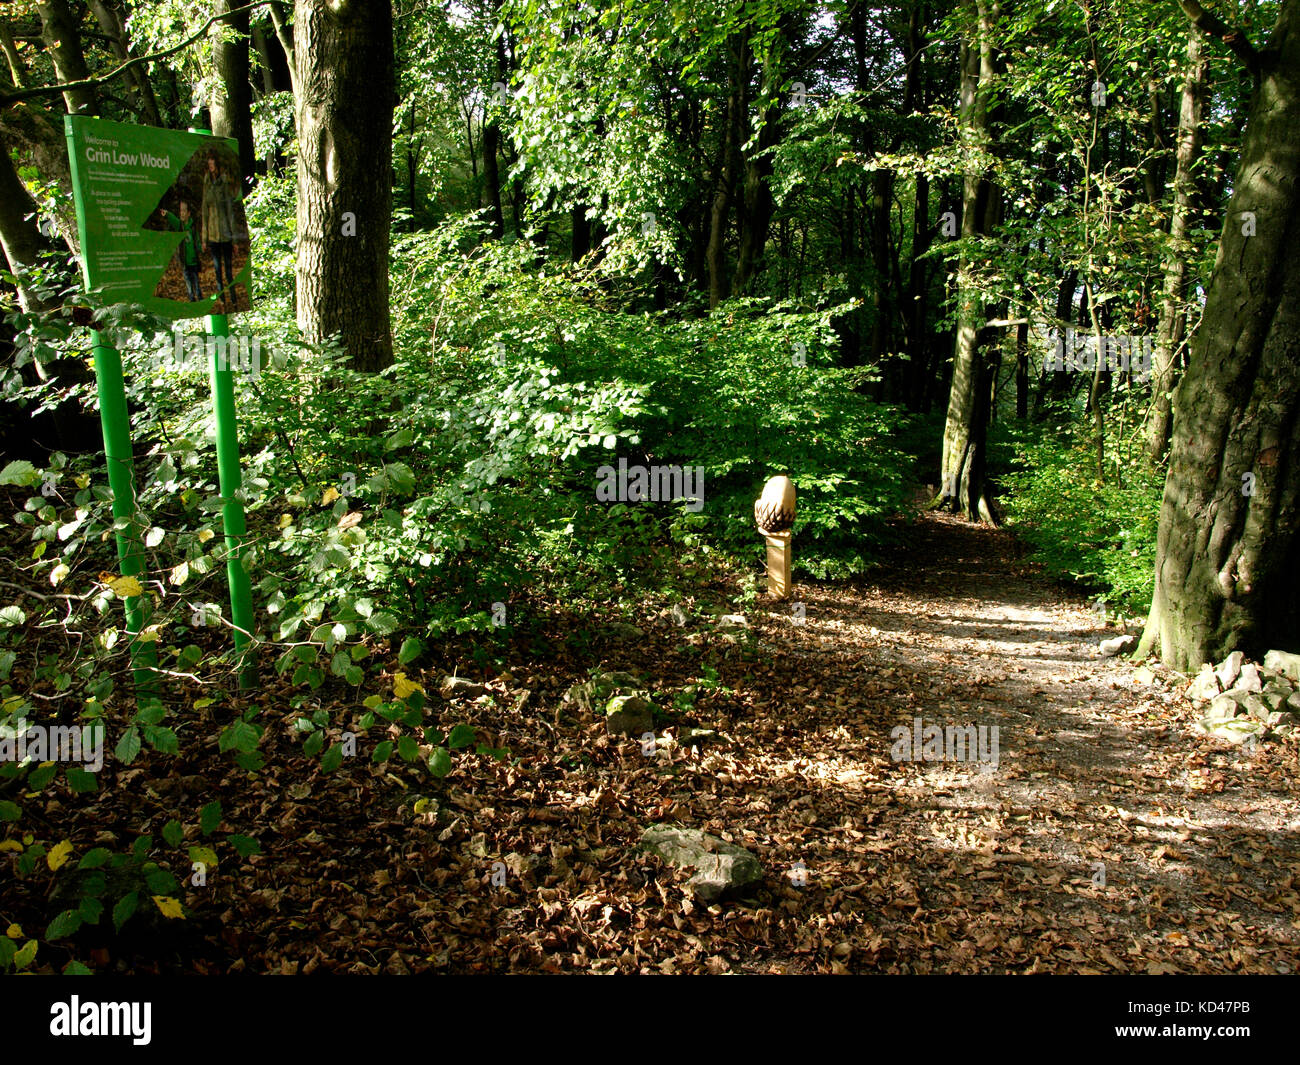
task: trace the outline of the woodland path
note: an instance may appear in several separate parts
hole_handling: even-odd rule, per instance
[[[380,769],[361,756],[332,775],[301,754],[286,693],[262,695],[281,720],[262,740],[268,767],[254,780],[208,750],[150,767],[148,760],[105,771],[147,778],[103,797],[97,827],[152,831],[193,797],[220,794],[231,829],[257,835],[263,852],[186,896],[191,920],[134,927],[96,966],[171,971],[963,972],[1290,972],[1300,966],[1300,814],[1296,745],[1265,742],[1254,755],[1192,732],[1193,710],[1166,676],[1142,682],[1132,662],[1096,657],[1103,633],[1091,605],[1044,578],[1021,558],[1009,534],[930,514],[905,532],[905,553],[856,585],[795,585],[807,615],[798,625],[787,607],[754,607],[749,634],[721,636],[701,620],[679,629],[666,616],[639,619],[645,639],[589,637],[557,627],[513,651],[509,669],[486,679],[490,694],[449,708],[433,697],[438,714],[472,723],[484,740],[511,748],[514,764],[469,754],[442,783],[397,759]],[[713,662],[718,683],[681,714],[681,723],[718,729],[725,742],[643,755],[639,742],[613,739],[561,699],[595,665],[644,673],[663,706],[704,673]],[[688,899],[680,876],[636,847],[644,827],[659,821],[706,829],[753,850],[767,875],[753,894],[706,909]],[[934,724],[999,726],[999,765],[892,761],[890,730],[917,717]],[[451,662],[419,676],[431,693]]]

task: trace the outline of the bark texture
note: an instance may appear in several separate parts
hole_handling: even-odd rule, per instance
[[[392,118],[395,102],[392,14],[390,0],[298,0],[295,10],[294,39],[299,147],[297,198],[298,238],[296,268],[297,322],[311,342],[338,335],[355,369],[379,371],[392,362],[388,268],[392,198]]]

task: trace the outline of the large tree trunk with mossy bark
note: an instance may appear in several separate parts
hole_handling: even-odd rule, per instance
[[[1270,648],[1300,651],[1300,425],[1300,166],[1300,0],[1284,0],[1269,48],[1256,54],[1259,80],[1252,102],[1238,171],[1201,322],[1192,343],[1190,366],[1176,391],[1170,465],[1161,512],[1153,603],[1138,654],[1158,651],[1164,664],[1188,672],[1238,649],[1257,657]]]
[[[389,314],[389,255],[392,200],[392,116],[395,104],[391,0],[298,0],[295,10],[294,47],[298,142],[296,295],[298,326],[310,342],[338,336],[354,368],[374,372],[392,364],[393,350]]]

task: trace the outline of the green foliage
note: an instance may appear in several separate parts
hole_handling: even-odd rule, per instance
[[[1095,451],[1084,426],[1062,432],[1032,427],[1015,433],[1013,440],[1018,467],[1004,479],[1012,493],[1007,507],[1018,534],[1034,548],[1035,556],[1052,574],[1074,581],[1139,614],[1148,611],[1153,588],[1158,524],[1164,473],[1148,471],[1136,457],[1121,461],[1119,475],[1102,482],[1097,479]],[[1113,438],[1107,441],[1113,455],[1122,444]]]

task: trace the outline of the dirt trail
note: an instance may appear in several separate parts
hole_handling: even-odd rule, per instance
[[[1009,535],[934,514],[909,531],[907,551],[873,582],[848,592],[809,592],[804,627],[774,619],[768,642],[786,648],[807,689],[820,730],[801,739],[810,760],[829,738],[829,757],[840,769],[834,788],[811,807],[820,820],[842,810],[846,831],[820,835],[814,862],[832,893],[861,873],[885,877],[898,888],[865,943],[852,942],[854,959],[929,971],[1293,971],[1300,956],[1300,813],[1295,746],[1268,742],[1251,758],[1242,750],[1191,732],[1191,707],[1175,694],[1181,678],[1158,670],[1155,683],[1140,683],[1132,662],[1098,657],[1096,646],[1105,635],[1092,605],[1071,598],[1020,561]],[[889,763],[889,729],[919,717],[927,724],[998,726],[998,763]],[[873,856],[860,871],[863,850]]]
[[[384,726],[363,734],[359,755],[331,774],[303,753],[287,677],[262,693],[265,770],[249,776],[208,743],[186,743],[177,759],[146,751],[130,767],[107,763],[98,794],[46,810],[46,838],[121,847],[218,795],[230,830],[257,836],[262,854],[223,865],[206,887],[183,889],[189,920],[133,919],[120,939],[87,929],[72,946],[98,970],[145,972],[1137,972],[1289,972],[1300,966],[1300,814],[1296,745],[1265,742],[1254,756],[1191,732],[1192,709],[1164,682],[1139,683],[1132,663],[1096,657],[1101,631],[1093,611],[1026,565],[1009,535],[932,514],[905,532],[906,551],[871,579],[852,585],[795,585],[802,618],[787,605],[751,608],[749,632],[721,635],[696,603],[681,629],[663,612],[638,619],[641,637],[574,617],[514,642],[509,661],[475,701],[432,699],[431,716],[442,728],[466,720],[490,746],[510,747],[509,762],[461,751],[448,778],[435,782],[419,762],[370,762]],[[656,821],[705,829],[752,850],[766,877],[750,894],[705,909],[683,890],[683,876],[638,849],[642,831]],[[596,666],[637,671],[672,716],[651,755],[564,701],[564,692]],[[997,727],[997,761],[895,762],[891,729],[928,725]],[[335,728],[359,729],[357,695],[324,687],[317,693]],[[49,918],[32,880],[6,918],[36,925]],[[216,737],[216,720],[187,704],[176,709],[191,735]],[[717,730],[718,741],[695,747],[666,743],[686,725]],[[454,661],[417,673],[431,694]],[[735,588],[719,585],[708,592],[725,601]]]

